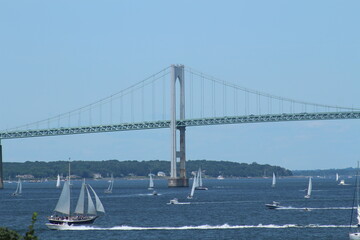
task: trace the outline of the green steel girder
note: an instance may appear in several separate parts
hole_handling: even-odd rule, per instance
[[[199,119],[177,120],[177,127],[182,127],[214,125],[233,124],[253,123],[272,122],[297,121],[322,120],[330,120],[353,119],[360,119],[360,111],[352,112],[334,112],[312,113],[277,114],[259,115],[236,116],[230,117],[205,118]],[[119,131],[142,130],[149,129],[170,128],[170,121],[166,121],[143,122],[137,123],[128,123],[111,125],[97,126],[81,127],[59,128],[48,129],[30,130],[16,131],[0,132],[0,139],[10,139],[23,138],[47,136],[69,135],[90,133],[111,132]]]

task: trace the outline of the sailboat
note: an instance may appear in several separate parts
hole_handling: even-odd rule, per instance
[[[99,198],[94,190],[90,185],[83,182],[81,188],[80,193],[74,213],[72,215],[70,210],[71,206],[70,189],[70,185],[68,180],[64,184],[60,197],[54,211],[56,214],[48,217],[49,223],[45,224],[51,229],[58,230],[73,225],[77,225],[92,224],[98,216],[97,212],[105,213],[104,208]],[[92,192],[95,198],[95,206],[90,194],[89,187]],[[87,204],[87,209],[85,209],[85,193],[86,191],[88,201]],[[57,213],[63,214],[58,217]]]
[[[359,161],[358,163],[356,179],[356,189],[355,187],[356,195],[356,199],[357,221],[357,228],[355,232],[349,233],[349,237],[351,240],[360,239],[360,207],[359,200],[360,202],[359,195]],[[353,218],[353,213],[354,211],[352,209],[350,224],[350,228]],[[355,204],[355,200],[354,198],[354,202]]]
[[[307,192],[307,195],[305,195],[305,198],[309,199],[311,197],[312,185],[312,179],[310,176],[309,181]]]
[[[272,184],[273,189],[274,188],[276,183],[276,178],[275,173],[273,173]]]
[[[57,178],[56,187],[59,188],[61,187],[60,176],[58,173]]]
[[[197,174],[197,186],[194,188],[197,190],[208,190],[208,188],[203,186],[202,179],[202,172],[200,167]]]
[[[338,182],[339,178],[339,176],[337,172],[336,174],[336,182]]]
[[[186,198],[191,199],[192,199],[194,194],[195,190],[198,180],[197,177],[198,179],[198,174],[200,173],[196,173],[194,177],[191,191],[188,197]]]
[[[151,173],[148,175],[150,178],[148,190],[153,190],[154,188],[154,184],[152,176],[155,175]]]
[[[111,179],[109,180],[109,184],[108,188],[104,191],[104,193],[108,193],[108,194],[112,193],[113,185],[114,185],[114,181],[113,174],[111,174]]]
[[[17,187],[15,191],[12,195],[13,196],[20,196],[22,192],[22,183],[20,178],[19,178],[17,183]]]

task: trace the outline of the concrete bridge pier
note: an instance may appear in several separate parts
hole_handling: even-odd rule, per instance
[[[168,180],[168,187],[189,187],[189,181],[186,175],[186,169],[185,138],[185,127],[176,127],[176,81],[179,80],[180,86],[180,120],[185,120],[185,102],[184,69],[184,65],[172,65],[171,68],[171,119],[170,127],[171,135],[171,176]],[[177,129],[180,133],[180,149],[181,150],[177,151]],[[180,175],[178,178],[177,169],[177,158],[181,159],[180,160]]]

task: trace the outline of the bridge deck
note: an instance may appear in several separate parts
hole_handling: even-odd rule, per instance
[[[272,122],[296,121],[319,120],[329,120],[352,119],[360,119],[360,111],[353,111],[351,112],[333,112],[311,113],[277,114],[259,115],[254,115],[225,117],[209,118],[181,120],[177,120],[177,126],[184,126],[188,127],[193,126],[219,125],[228,124],[238,124],[251,123]],[[34,137],[51,136],[67,135],[93,133],[122,131],[139,130],[151,129],[168,128],[170,127],[170,120],[166,121],[143,122],[137,123],[128,123],[109,125],[92,126],[82,127],[58,128],[49,129],[27,130],[3,132],[0,132],[0,139],[10,139]]]

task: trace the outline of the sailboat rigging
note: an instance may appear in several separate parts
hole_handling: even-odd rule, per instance
[[[208,188],[204,186],[203,187],[202,176],[202,172],[200,167],[197,174],[197,187],[196,185],[195,190],[208,190]]]
[[[19,178],[17,183],[17,187],[15,191],[12,195],[13,196],[20,196],[22,193],[22,183],[20,178]]]
[[[305,198],[309,199],[311,197],[312,185],[312,179],[310,176],[309,180],[307,192],[307,195],[305,195]]]

